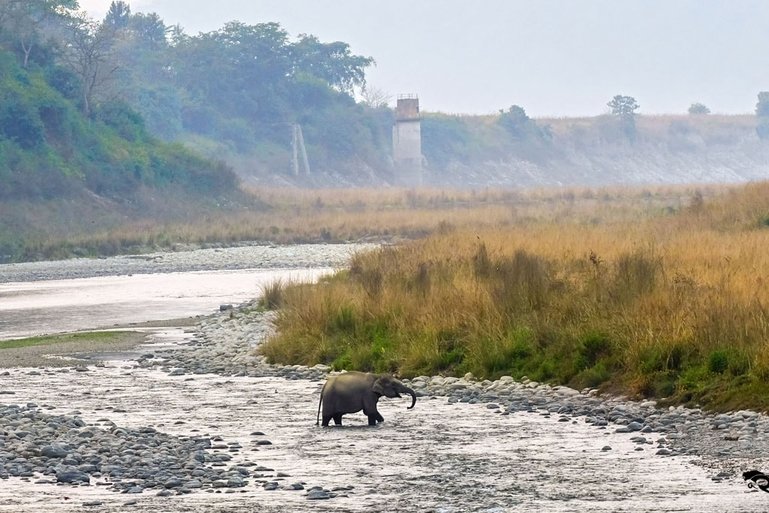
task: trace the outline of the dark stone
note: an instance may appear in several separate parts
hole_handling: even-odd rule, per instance
[[[56,477],[58,482],[74,484],[77,483],[90,483],[90,476],[87,474],[78,470],[64,470],[56,473]]]

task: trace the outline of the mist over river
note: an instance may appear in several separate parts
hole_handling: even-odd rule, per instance
[[[695,435],[684,426],[710,426],[713,419],[680,413],[687,421],[662,433],[650,413],[643,419],[649,430],[617,430],[622,424],[587,422],[578,404],[636,415],[638,405],[544,385],[423,378],[410,381],[421,394],[414,410],[406,410],[409,399],[382,399],[379,408],[386,422],[369,428],[362,414],[346,415],[341,429],[315,426],[319,390],[327,369],[284,368],[267,365],[253,350],[272,331],[269,314],[218,311],[220,303],[237,304],[257,296],[264,285],[275,280],[312,280],[343,265],[360,246],[255,246],[131,257],[0,266],[0,338],[206,314],[195,329],[165,328],[155,330],[135,359],[117,360],[86,354],[79,369],[15,368],[0,372],[0,438],[0,513],[114,511],[210,512],[425,511],[444,512],[756,512],[769,510],[769,494],[749,491],[736,471],[743,470],[735,460],[707,460],[661,441]],[[98,439],[102,429],[117,434],[136,429],[145,438],[129,447],[102,446],[94,453],[110,459],[111,474],[102,460],[86,486],[56,483],[66,460],[86,459],[87,441],[61,459],[48,459],[49,474],[16,472],[28,462],[38,464],[41,444],[55,444],[46,428],[36,429],[32,420],[44,415],[59,417],[40,420],[42,427],[70,422],[69,440]],[[206,458],[195,463],[202,477],[170,480],[160,487],[149,486],[147,478],[120,478],[114,467],[123,465],[126,476],[138,459],[152,457],[162,435],[210,440]],[[755,436],[743,438],[739,444],[766,439],[765,418],[747,417],[743,427]],[[186,464],[161,461],[154,474],[182,471]],[[205,479],[216,470],[240,473],[241,479]],[[221,455],[226,464],[208,463],[211,456]],[[8,405],[18,405],[16,414],[8,414]],[[732,435],[729,426],[718,432]],[[663,456],[659,447],[672,447]]]

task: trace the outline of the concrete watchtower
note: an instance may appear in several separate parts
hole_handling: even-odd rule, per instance
[[[420,125],[419,102],[417,95],[401,95],[397,98],[396,119],[393,128],[393,146],[394,180],[396,185],[419,186],[422,182],[421,123]]]

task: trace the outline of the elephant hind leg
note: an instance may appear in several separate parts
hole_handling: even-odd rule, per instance
[[[322,426],[324,427],[328,427],[330,421],[332,417],[333,416],[328,416],[324,415],[322,419]]]
[[[373,413],[369,414],[367,414],[368,420],[368,425],[373,426],[371,425],[375,425],[379,422],[383,422],[385,420],[384,419],[378,411],[374,411]]]
[[[333,417],[336,426],[337,425],[342,425],[342,416],[343,414],[339,413],[341,414],[335,414]]]

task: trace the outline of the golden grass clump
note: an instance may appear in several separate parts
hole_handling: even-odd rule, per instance
[[[262,349],[271,361],[306,364],[327,363],[338,368],[397,372],[405,376],[440,373],[494,378],[506,374],[581,387],[601,386],[621,392],[685,402],[697,402],[713,408],[766,407],[769,403],[769,289],[764,281],[769,277],[769,229],[762,228],[769,196],[760,194],[767,186],[749,185],[742,190],[751,206],[728,208],[724,204],[743,200],[738,191],[703,200],[696,195],[675,214],[644,215],[598,223],[542,219],[528,223],[470,228],[457,221],[457,228],[416,241],[355,256],[350,268],[314,286],[304,285],[287,289],[278,320],[278,332]]]

